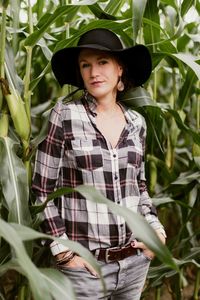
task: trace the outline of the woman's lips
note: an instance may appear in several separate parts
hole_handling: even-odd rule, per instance
[[[95,86],[99,86],[104,83],[102,82],[104,81],[95,81],[90,83],[92,84],[90,85]]]

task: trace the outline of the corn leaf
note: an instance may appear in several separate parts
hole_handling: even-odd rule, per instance
[[[72,285],[70,280],[63,274],[57,270],[52,268],[38,268],[38,273],[40,274],[40,278],[46,285],[51,296],[50,300],[54,298],[55,299],[59,298],[61,300],[76,300],[75,293],[75,292]],[[8,271],[9,270],[14,270],[26,277],[27,273],[21,268],[20,264],[20,260],[17,258],[18,259],[13,259],[4,264],[3,263],[0,267],[0,274],[2,275]],[[44,300],[48,299],[45,294],[43,298]],[[38,292],[45,292],[42,290]]]
[[[0,140],[0,179],[2,186],[2,191],[6,202],[5,204],[9,211],[9,222],[15,222],[21,224],[30,224],[31,219],[28,207],[29,192],[27,174],[24,165],[22,161],[16,154],[16,143],[8,137],[2,137]]]
[[[37,231],[25,226],[13,223],[8,224],[15,230],[22,241],[31,241],[35,239],[48,239],[56,241],[59,243],[61,243],[76,253],[81,256],[89,262],[97,272],[101,275],[101,271],[99,266],[96,260],[89,250],[88,250],[79,243],[70,240],[66,240],[56,237],[48,235],[45,234]],[[69,191],[70,190],[66,191],[69,192]]]
[[[39,269],[48,285],[49,289],[50,292],[54,299],[65,300],[76,300],[75,293],[75,292],[72,285],[70,280],[63,274],[57,270],[52,269],[48,268],[42,268],[44,269]]]
[[[171,109],[167,109],[167,110],[173,117],[176,122],[177,125],[179,129],[183,131],[188,133],[193,139],[196,144],[200,145],[200,137],[199,133],[198,133],[192,129],[190,128],[185,124],[184,124],[179,115],[177,111]]]
[[[147,2],[147,0],[134,0],[136,1],[132,1],[132,7],[133,15],[132,19],[133,27],[133,36],[134,42],[135,44],[138,34],[138,33],[141,27],[142,21],[143,16]]]
[[[192,0],[183,0],[183,2],[181,6],[181,16],[184,16],[188,11],[194,4],[196,1]]]
[[[119,100],[127,106],[132,108],[146,106],[157,106],[156,102],[153,101],[150,94],[147,91],[147,90],[141,87],[136,87],[138,88],[132,88],[128,90],[124,93],[119,96]]]
[[[41,28],[35,31],[30,35],[26,38],[25,42],[25,46],[34,46],[43,36],[46,32],[50,25],[52,24],[63,15],[68,15],[70,14],[74,16],[76,15],[80,5],[91,5],[97,2],[98,1],[94,1],[90,0],[92,1],[82,1],[77,4],[79,5],[69,5],[59,6],[55,11],[53,14],[49,15],[49,17],[46,21]]]
[[[18,91],[20,95],[22,94],[23,90],[23,88],[24,84],[22,80],[18,75],[15,68],[15,60],[13,50],[11,46],[7,45],[6,50],[5,57],[5,61],[7,68],[7,72],[9,73],[9,77],[10,77],[12,82],[12,86],[14,86]]]
[[[49,268],[47,269],[38,269],[31,261],[25,249],[23,242],[29,242],[35,239],[51,239],[63,244],[81,256],[89,262],[100,276],[102,283],[103,288],[105,289],[104,283],[99,265],[96,260],[90,252],[84,247],[80,244],[69,240],[65,240],[47,235],[36,231],[28,227],[21,225],[13,223],[7,223],[0,219],[0,237],[3,237],[10,245],[13,249],[15,253],[10,261],[0,266],[0,274],[4,273],[10,269],[13,269],[25,276],[26,276],[29,281],[33,295],[35,300],[49,300],[59,295],[59,299],[66,300],[73,300],[75,296],[73,289],[67,277],[60,272],[54,269]]]
[[[102,9],[97,3],[96,4],[89,6],[88,6],[92,13],[99,19],[100,19],[114,20],[119,19],[117,18],[113,15],[112,15],[109,13],[103,10]]]
[[[103,27],[104,28],[111,29],[116,32],[120,30],[125,29],[130,25],[130,20],[125,20],[116,22],[112,20],[95,20],[86,25],[78,31],[72,37],[68,39],[62,40],[56,44],[56,48],[55,46],[54,51],[55,52],[63,48],[68,47],[75,45],[75,44],[78,39],[83,33],[87,31],[95,28],[99,28]]]
[[[149,24],[149,25],[144,24],[144,35],[145,43],[148,44],[154,44],[160,41],[160,28],[159,26],[155,27]],[[150,20],[156,24],[159,25],[159,18],[158,9],[156,1],[152,0],[148,0],[147,3],[144,16],[146,19]]]
[[[184,172],[179,175],[176,180],[171,183],[171,184],[176,185],[186,185],[192,183],[190,182],[198,181],[196,182],[200,183],[200,171],[195,172],[187,171],[189,172]]]
[[[188,103],[191,96],[194,92],[194,85],[197,80],[196,76],[192,69],[190,67],[187,72],[185,80],[179,92],[179,95],[177,101],[177,107],[182,110],[182,109],[186,108],[185,107]]]
[[[182,61],[191,68],[196,75],[199,80],[200,80],[200,65],[195,61],[197,58],[192,56],[191,54],[184,53],[180,53],[174,54],[173,52],[172,56],[176,58],[177,58]]]
[[[154,251],[160,260],[166,263],[169,267],[178,271],[177,265],[175,263],[167,247],[162,244],[154,230],[152,228],[142,216],[136,213],[125,207],[122,207],[114,203],[106,198],[95,189],[94,187],[81,185],[75,188],[75,190],[82,194],[86,199],[93,202],[107,205],[110,210],[114,213],[123,217],[126,221],[128,225],[131,229],[135,236],[145,243],[148,247]],[[70,193],[73,189],[65,188],[61,188],[49,195],[49,199],[51,198],[53,199],[64,194]]]
[[[120,206],[107,199],[96,190],[92,187],[86,186],[80,186],[76,188],[76,191],[80,192],[86,199],[96,203],[106,204],[112,212],[123,217],[124,218],[134,234],[138,239],[142,241],[151,249],[155,252],[159,259],[166,263],[169,266],[177,271],[179,270],[171,255],[167,247],[162,244],[154,230],[152,228],[142,216],[136,213],[125,207]]]
[[[115,16],[117,15],[120,9],[125,3],[126,2],[128,1],[124,0],[126,1],[123,0],[119,1],[114,0],[110,0],[107,4],[105,8],[105,11],[109,14]]]
[[[35,300],[52,300],[51,296],[50,295],[49,288],[46,282],[39,271],[33,263],[27,254],[22,241],[18,235],[18,233],[7,223],[1,219],[0,220],[0,236],[6,240],[12,247],[13,248],[19,265],[21,269],[28,279],[32,290],[33,295]]]

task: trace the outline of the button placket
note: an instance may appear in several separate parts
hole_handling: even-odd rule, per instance
[[[116,149],[112,149],[112,153],[114,165],[114,179],[115,181],[118,180],[119,176],[119,172],[118,168],[119,170],[118,163],[118,155]]]
[[[115,193],[115,203],[118,203],[116,204],[120,205],[122,204],[121,199],[121,189],[119,177],[119,166],[118,153],[116,149],[112,149],[112,154],[113,160],[112,158],[113,164],[113,171],[114,169],[113,178],[116,192]],[[117,216],[118,227],[120,240],[118,241],[121,243],[125,242],[124,241],[124,238],[121,237],[125,236],[125,230],[124,221],[123,217],[119,216]]]

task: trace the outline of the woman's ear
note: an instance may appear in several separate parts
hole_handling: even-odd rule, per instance
[[[119,65],[119,77],[121,77],[123,73],[123,66]]]

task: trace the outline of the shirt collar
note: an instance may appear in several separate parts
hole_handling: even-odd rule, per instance
[[[83,98],[84,102],[84,106],[85,106],[87,112],[88,112],[94,117],[96,117],[97,113],[96,114],[97,103],[96,99],[90,94],[89,95],[88,91],[84,91]],[[134,119],[135,119],[138,117],[137,114],[131,113],[131,112],[130,108],[126,107],[120,100],[118,103],[119,104],[121,108],[124,113],[127,123],[127,129],[131,127],[133,124]]]
[[[83,97],[84,103],[84,105],[87,111],[92,114],[93,118],[94,117],[98,114],[96,114],[97,102],[95,98],[90,94],[89,95],[88,91],[84,91]]]

